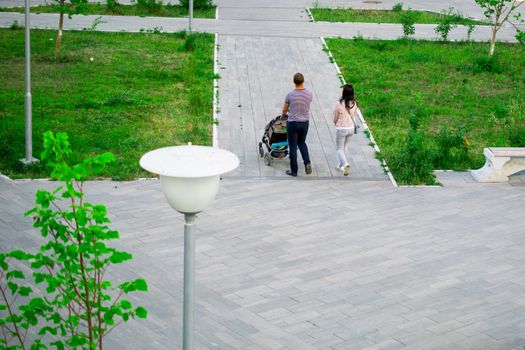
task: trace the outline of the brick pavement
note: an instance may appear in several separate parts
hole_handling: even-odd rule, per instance
[[[525,345],[525,254],[525,231],[522,218],[525,205],[525,186],[485,185],[459,180],[460,174],[446,173],[439,178],[448,185],[444,188],[392,187],[388,182],[321,180],[268,180],[228,177],[223,180],[218,198],[209,209],[199,215],[197,247],[196,341],[198,349],[480,349],[522,350]],[[108,349],[172,349],[180,347],[182,304],[183,218],[166,205],[157,180],[123,182],[100,181],[87,183],[88,200],[107,204],[114,227],[120,231],[122,239],[115,245],[134,254],[134,260],[112,272],[118,280],[145,277],[150,285],[150,292],[135,299],[149,308],[150,320],[132,322],[118,330],[108,340]],[[20,247],[33,250],[39,241],[37,233],[22,215],[31,205],[35,188],[56,186],[50,181],[10,181],[2,179],[0,183],[0,245],[5,249]]]

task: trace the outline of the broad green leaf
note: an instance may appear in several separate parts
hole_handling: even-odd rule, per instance
[[[10,291],[13,295],[18,291],[19,287],[18,285],[12,282],[8,282],[7,285]]]
[[[8,280],[10,280],[14,278],[19,279],[24,279],[25,277],[22,271],[17,270],[13,270],[13,271],[8,272],[5,277]]]
[[[57,330],[55,328],[47,326],[46,326],[42,328],[41,328],[37,335],[40,335],[42,336],[48,333],[52,335],[57,335]]]
[[[21,250],[14,250],[10,252],[9,251],[8,255],[13,258],[19,260],[28,260],[32,258],[33,256],[30,254]]]
[[[132,308],[132,303],[130,301],[126,300],[122,300],[120,303],[120,305],[124,310],[128,310]]]
[[[124,252],[116,251],[111,255],[110,260],[111,262],[115,264],[123,263],[124,262],[132,259],[132,255],[130,253]]]
[[[32,289],[29,287],[21,287],[19,290],[19,294],[22,296],[28,296],[31,292],[32,294]]]
[[[135,310],[136,316],[143,319],[147,318],[148,313],[146,309],[143,307],[137,307]]]

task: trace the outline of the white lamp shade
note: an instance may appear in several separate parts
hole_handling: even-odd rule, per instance
[[[239,160],[236,155],[228,151],[212,147],[187,145],[189,146],[179,146],[167,147],[151,151],[142,156],[140,162],[141,167],[160,176],[161,187],[170,205],[176,210],[182,213],[197,213],[205,209],[214,199],[218,191],[221,174],[231,171],[239,165]]]
[[[215,198],[219,188],[220,179],[219,175],[195,178],[187,178],[163,176],[161,174],[160,181],[162,190],[165,196],[172,208],[182,213],[198,213],[205,209]]]

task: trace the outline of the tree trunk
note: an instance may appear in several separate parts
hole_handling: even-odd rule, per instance
[[[493,26],[492,31],[491,41],[490,45],[489,58],[492,58],[494,53],[496,41],[497,28]]]
[[[60,3],[60,12],[59,23],[58,34],[56,43],[55,54],[55,62],[59,62],[58,61],[60,55],[60,51],[62,38],[63,31],[64,13],[64,4],[65,0],[61,0]]]

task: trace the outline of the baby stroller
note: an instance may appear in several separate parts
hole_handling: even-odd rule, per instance
[[[272,162],[272,159],[283,159],[288,157],[289,153],[287,138],[287,121],[288,117],[279,115],[268,123],[265,128],[265,131],[261,142],[259,142],[259,154],[261,158],[264,158],[265,165],[270,166]]]

